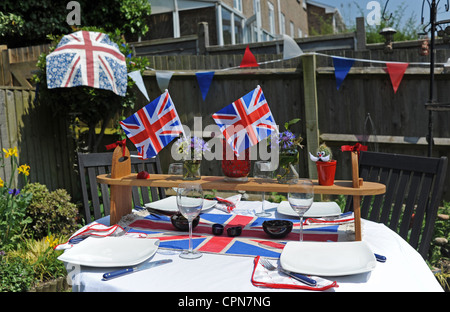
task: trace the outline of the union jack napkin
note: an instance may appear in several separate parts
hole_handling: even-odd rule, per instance
[[[63,250],[72,248],[75,245],[79,243],[88,237],[92,236],[97,237],[117,236],[128,235],[124,229],[120,225],[116,224],[112,226],[107,226],[103,224],[97,222],[93,222],[83,227],[77,231],[69,238],[67,242],[58,245],[53,248],[56,250]],[[146,235],[141,233],[132,233],[131,236],[138,237],[146,237]]]

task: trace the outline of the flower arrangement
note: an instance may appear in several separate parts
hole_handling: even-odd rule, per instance
[[[297,136],[288,128],[301,120],[297,118],[285,123],[285,131],[281,132],[276,136],[272,136],[270,140],[271,148],[273,149],[275,148],[279,150],[279,162],[278,171],[276,177],[279,183],[288,183],[292,180],[298,179],[298,174],[294,167],[299,163],[299,150],[304,146],[300,144],[303,140],[302,136]]]
[[[183,160],[183,179],[188,180],[193,180],[200,179],[201,176],[200,171],[201,160],[204,152],[211,150],[207,143],[201,138],[193,136],[195,137],[181,137],[174,143],[176,150]]]
[[[210,151],[210,147],[209,147],[207,142],[206,142],[201,138],[195,136],[190,138],[188,137],[180,137],[174,144],[178,153],[182,156],[183,160],[201,160],[204,152],[206,151]]]

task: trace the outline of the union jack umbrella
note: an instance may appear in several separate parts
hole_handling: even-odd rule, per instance
[[[212,115],[213,118],[223,134],[226,140],[233,150],[237,155],[246,149],[256,144],[268,136],[274,131],[278,131],[273,117],[262,90],[258,84],[257,88]]]
[[[118,45],[110,40],[108,35],[97,32],[79,31],[63,37],[57,46],[55,50],[46,57],[47,71],[47,84],[49,89],[56,88],[83,86],[87,86],[102,89],[110,90],[121,96],[125,96],[127,87],[127,69],[124,55],[119,50]]]
[[[163,94],[129,117],[119,123],[127,136],[134,144],[138,151],[138,155],[145,159],[156,156],[160,150],[174,139],[179,137],[180,133],[184,135],[184,131],[180,120],[174,105],[167,89]]]

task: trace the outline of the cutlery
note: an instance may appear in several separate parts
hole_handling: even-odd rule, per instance
[[[163,259],[165,260],[160,260],[152,262],[145,263],[131,268],[122,269],[106,273],[103,276],[103,280],[109,280],[115,278],[131,273],[144,270],[149,269],[153,267],[172,262],[172,259]]]
[[[290,272],[281,268],[278,268],[271,264],[268,260],[264,258],[260,258],[260,261],[263,266],[270,271],[273,271],[278,270],[297,280],[310,286],[317,286],[317,282],[313,279],[301,274]]]
[[[386,257],[375,253],[374,254],[377,261],[382,263],[386,262]]]

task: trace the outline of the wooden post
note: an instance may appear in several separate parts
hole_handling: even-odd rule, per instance
[[[117,224],[120,220],[122,216],[129,214],[132,210],[132,186],[125,186],[111,185],[110,196],[111,200],[110,209],[110,225]],[[111,174],[111,178],[118,179],[128,175],[131,173],[131,164],[130,153],[126,146],[117,146],[113,152]],[[125,155],[123,156],[122,148],[125,149]]]
[[[316,57],[314,54],[308,55],[306,54],[302,56],[303,70],[304,95],[305,107],[306,137],[306,149],[314,154],[319,145],[319,136],[318,113],[317,91],[316,70]],[[308,161],[308,166],[309,176],[312,180],[317,178],[317,172],[316,165],[313,161]]]
[[[353,196],[353,209],[354,213],[355,233],[355,241],[362,241],[361,224],[361,212],[360,208],[361,200],[361,196]],[[359,170],[358,157],[358,151],[351,151],[352,171],[352,180],[353,188],[360,188]]]

